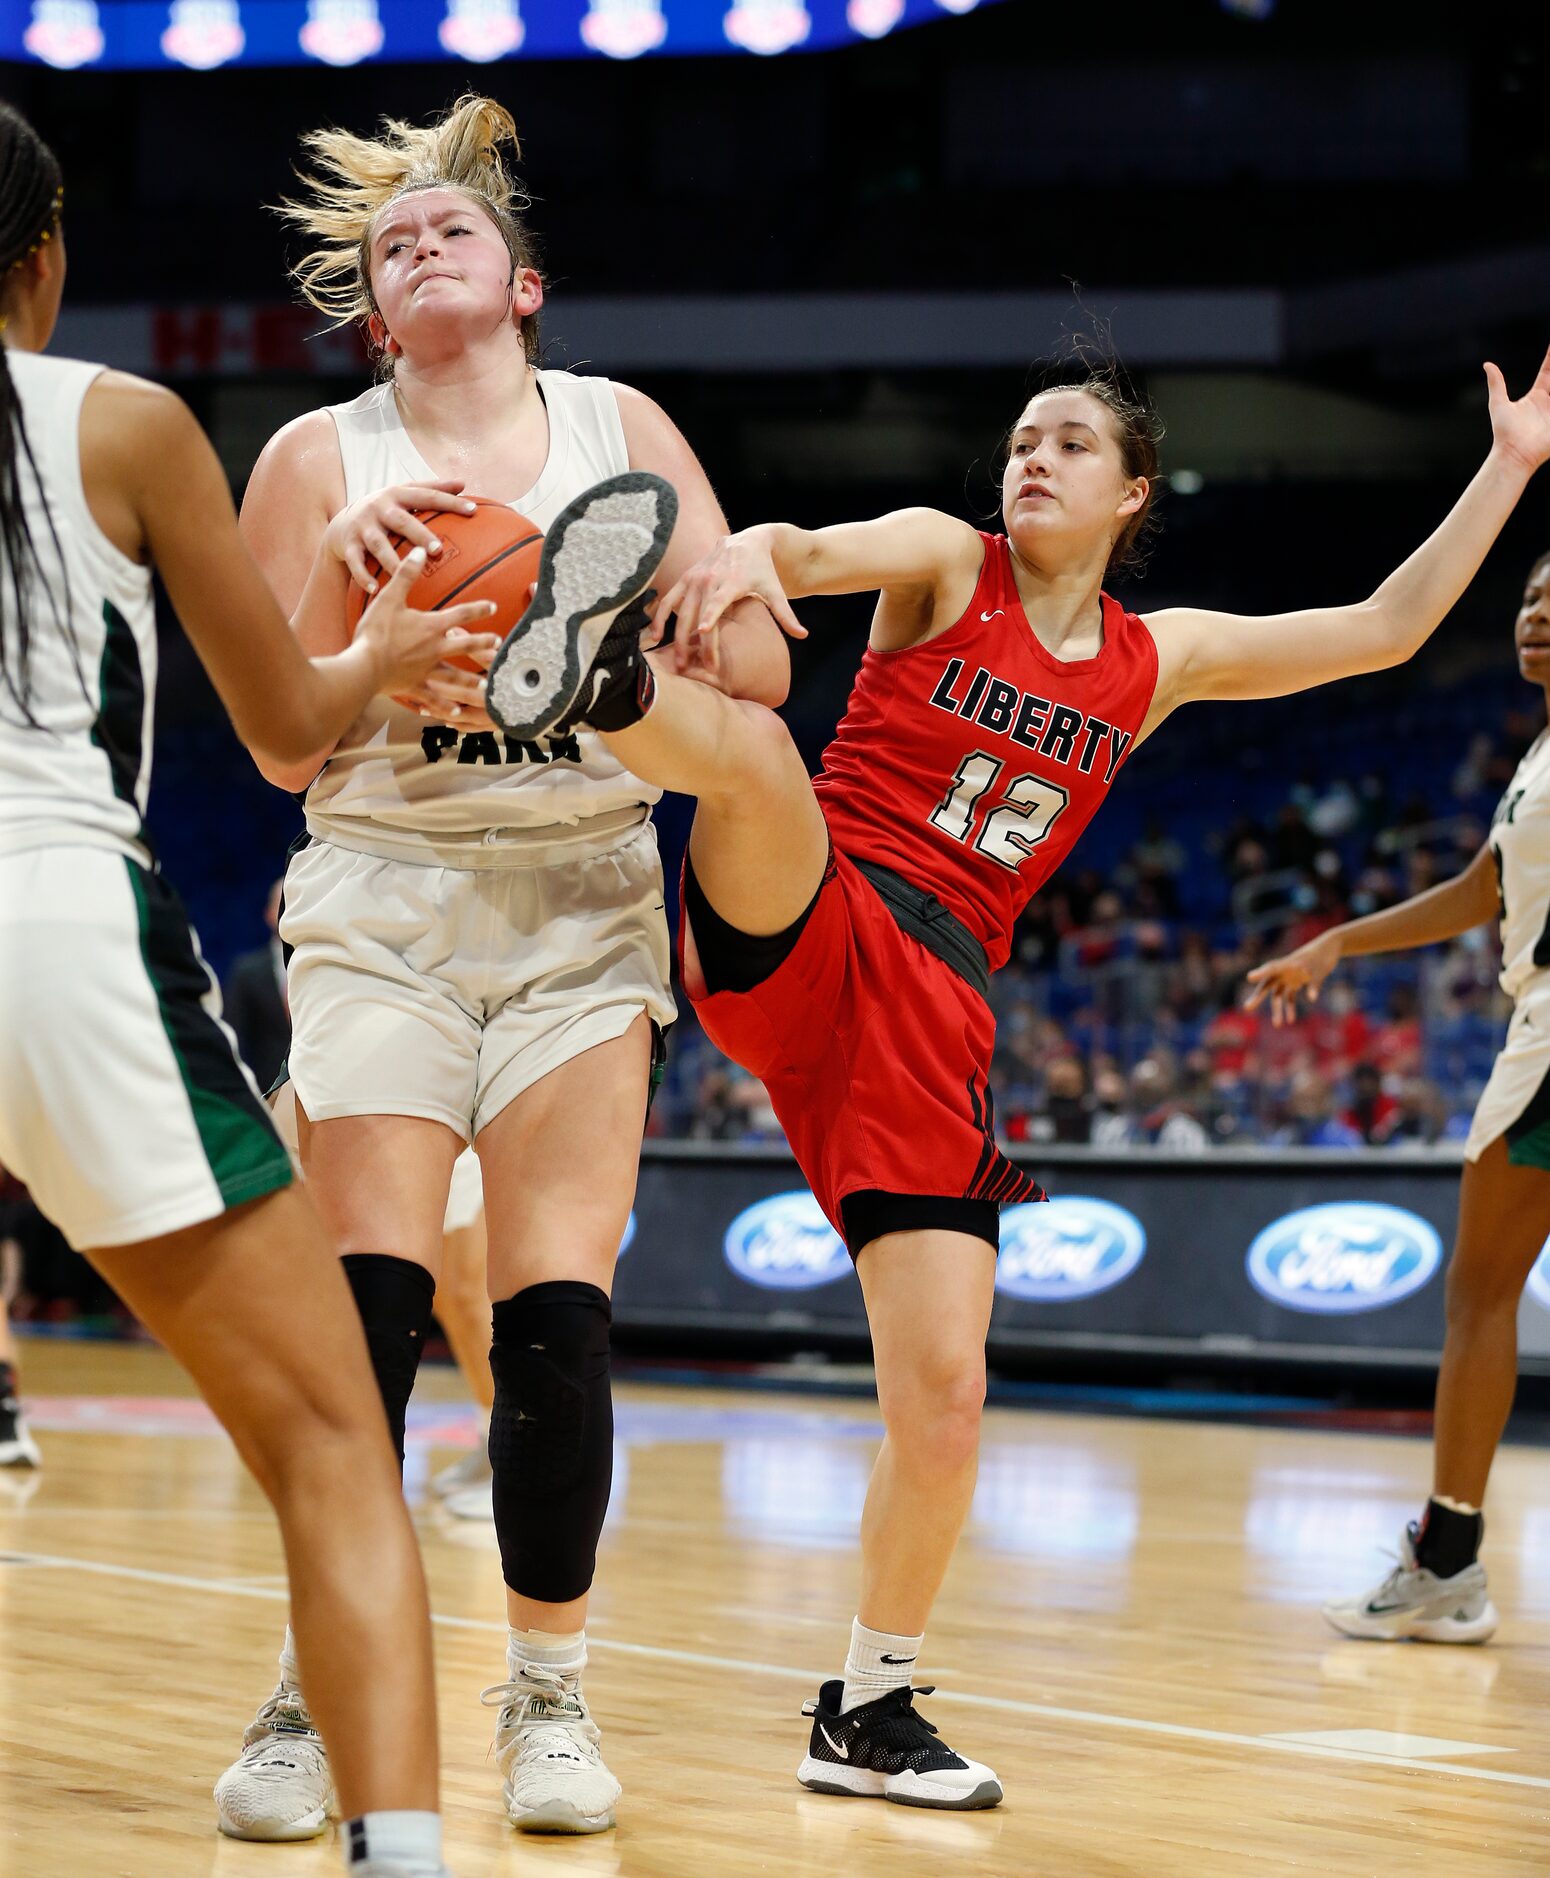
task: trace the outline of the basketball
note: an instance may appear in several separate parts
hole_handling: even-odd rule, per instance
[[[532,583],[536,579],[543,539],[540,529],[509,506],[489,499],[469,498],[478,504],[473,514],[430,510],[416,511],[441,543],[441,552],[428,557],[426,568],[410,592],[412,604],[428,611],[479,599],[494,600],[499,611],[481,630],[507,634],[526,608]],[[371,597],[352,581],[348,601],[348,621],[352,636]],[[455,655],[448,662],[474,673],[485,669],[470,658]],[[403,554],[410,544],[393,535],[394,549]],[[382,571],[375,560],[368,560],[369,569],[379,578]]]

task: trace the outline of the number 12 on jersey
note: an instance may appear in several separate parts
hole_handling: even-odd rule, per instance
[[[1047,838],[1055,822],[1070,801],[1066,789],[1033,773],[1015,777],[1002,791],[1000,804],[987,812],[973,845],[976,851],[1014,872]],[[955,841],[968,844],[973,834],[977,811],[1007,766],[1000,759],[978,751],[961,760],[947,795],[930,816],[931,824]]]

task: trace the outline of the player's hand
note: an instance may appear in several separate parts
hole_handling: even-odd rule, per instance
[[[354,583],[370,595],[376,593],[379,581],[369,570],[368,561],[374,559],[381,570],[390,573],[399,566],[399,556],[390,538],[395,535],[433,555],[440,546],[431,526],[412,511],[425,509],[473,515],[477,505],[462,496],[463,482],[455,478],[432,483],[396,485],[365,497],[343,509],[331,520],[322,539],[326,551],[344,563]]]
[[[769,549],[756,529],[724,537],[708,554],[689,568],[653,608],[654,635],[649,644],[659,643],[669,618],[677,615],[677,640],[686,644],[697,636],[713,634],[725,612],[743,598],[754,598],[763,602],[781,627],[791,638],[807,638],[807,629],[799,622],[781,585]]]
[[[1305,993],[1310,1003],[1317,1001],[1321,985],[1341,959],[1338,930],[1330,930],[1289,954],[1251,969],[1247,976],[1253,988],[1243,1007],[1250,1011],[1269,998],[1273,1026],[1278,1027],[1298,1021],[1298,998]]]
[[[365,609],[354,642],[365,645],[379,662],[378,691],[392,693],[417,689],[435,667],[452,654],[492,657],[501,640],[496,634],[474,630],[499,611],[494,601],[475,601],[432,611],[411,606],[408,597],[425,564],[425,550],[416,547],[399,563],[389,581]],[[484,678],[460,672],[461,677],[482,688]]]
[[[442,723],[461,732],[494,731],[498,729],[488,714],[485,703],[486,679],[443,661],[435,665],[418,686],[409,691],[391,693],[394,701],[424,718]],[[477,657],[486,665],[493,656],[493,647],[485,657],[473,646],[462,648],[464,656]]]
[[[1523,397],[1513,400],[1509,398],[1503,374],[1494,363],[1487,362],[1484,367],[1488,385],[1489,408],[1495,449],[1509,456],[1531,473],[1550,457],[1550,353],[1548,351],[1535,380]]]

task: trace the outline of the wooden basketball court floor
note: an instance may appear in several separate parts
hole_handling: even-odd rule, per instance
[[[1417,1440],[1006,1410],[991,1411],[974,1517],[927,1642],[920,1674],[943,1690],[927,1709],[956,1745],[998,1768],[1008,1796],[999,1810],[962,1816],[806,1794],[793,1779],[806,1735],[799,1704],[840,1664],[855,1587],[854,1531],[878,1429],[872,1402],[634,1385],[621,1388],[615,1502],[602,1552],[588,1689],[625,1794],[617,1832],[586,1839],[522,1840],[504,1826],[479,1689],[502,1676],[501,1580],[492,1534],[429,1507],[425,1477],[474,1437],[450,1371],[433,1371],[415,1398],[409,1467],[436,1617],[448,1847],[460,1878],[570,1873],[642,1878],[971,1873],[1077,1878],[1506,1873],[1550,1871],[1550,1583],[1550,1469],[1542,1452],[1511,1448],[1499,1463],[1487,1557],[1505,1625],[1484,1649],[1365,1645],[1336,1638],[1318,1617],[1319,1597],[1372,1583],[1426,1479],[1427,1451]],[[338,1870],[333,1848],[242,1845],[216,1835],[208,1790],[272,1680],[284,1611],[280,1553],[268,1511],[170,1362],[154,1349],[30,1341],[22,1371],[47,1463],[39,1476],[0,1475],[0,1873],[5,1878],[309,1878]]]

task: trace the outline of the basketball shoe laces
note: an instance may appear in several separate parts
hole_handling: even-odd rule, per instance
[[[963,1766],[962,1757],[940,1740],[939,1730],[914,1707],[915,1698],[935,1694],[934,1684],[915,1687],[903,1686],[860,1706],[867,1711],[864,1720],[857,1722],[854,1708],[841,1716],[841,1722],[870,1732],[881,1755],[897,1757],[901,1764],[919,1773],[942,1767]],[[804,1708],[804,1714],[816,1713],[816,1705]]]
[[[498,1761],[518,1743],[525,1749],[537,1749],[548,1756],[594,1767],[599,1766],[601,1731],[593,1721],[578,1691],[568,1688],[562,1672],[530,1663],[519,1678],[490,1686],[481,1692],[481,1705],[499,1708],[495,1746]]]
[[[1395,1559],[1395,1564],[1379,1587],[1371,1593],[1367,1601],[1369,1608],[1384,1600],[1393,1603],[1402,1592],[1410,1594],[1420,1573],[1429,1569],[1421,1564],[1415,1549],[1419,1531],[1418,1522],[1412,1521],[1406,1524],[1402,1551],[1396,1551],[1387,1547],[1382,1548],[1385,1555]]]
[[[321,1745],[321,1737],[312,1719],[301,1691],[278,1689],[261,1707],[245,1731],[243,1741],[245,1749],[267,1738],[283,1741],[286,1737],[309,1739]]]

